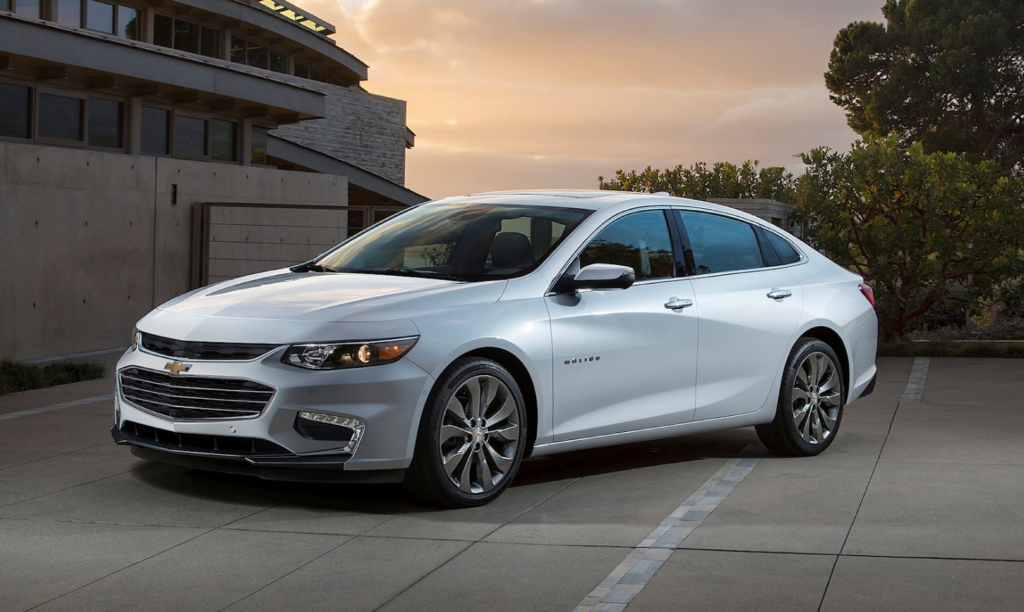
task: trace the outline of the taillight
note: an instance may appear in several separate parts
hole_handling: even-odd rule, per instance
[[[868,285],[864,283],[860,283],[858,287],[860,291],[863,295],[869,302],[874,309],[875,306],[875,300],[872,288]]]

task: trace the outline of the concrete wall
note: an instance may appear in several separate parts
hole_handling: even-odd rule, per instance
[[[337,158],[379,175],[399,185],[404,185],[406,144],[406,102],[369,93],[357,87],[348,88],[299,79],[303,86],[323,92],[326,97],[326,118],[282,126],[271,133],[282,138]]]
[[[255,206],[210,205],[208,234],[206,248],[208,256],[207,284],[265,271],[291,266],[311,259],[335,246],[347,237],[348,210],[341,208],[305,210],[298,214],[292,209]]]
[[[191,289],[193,202],[301,203],[346,206],[348,187],[345,177],[172,159],[108,153],[0,141],[0,356],[19,360],[127,346],[133,323],[156,305]],[[177,186],[177,203],[172,203],[173,186]]]

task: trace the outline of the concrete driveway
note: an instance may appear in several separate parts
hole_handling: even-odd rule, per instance
[[[112,378],[0,398],[0,609],[5,610],[497,610],[769,610],[1021,610],[1024,578],[1024,364],[1015,360],[947,359],[880,359],[880,378],[874,394],[848,408],[835,444],[819,458],[793,459],[769,455],[750,428],[525,461],[516,483],[495,504],[472,510],[439,510],[418,504],[397,487],[279,484],[182,470],[139,460],[109,440],[110,400]]]

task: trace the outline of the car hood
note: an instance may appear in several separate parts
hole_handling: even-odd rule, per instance
[[[411,317],[415,315],[497,301],[506,286],[506,281],[471,283],[412,277],[341,273],[294,273],[286,269],[249,276],[209,286],[179,297],[159,307],[160,311],[194,316],[239,319],[290,320],[316,322],[367,321],[383,321]]]

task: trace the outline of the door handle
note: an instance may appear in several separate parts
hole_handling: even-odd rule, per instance
[[[673,296],[669,300],[665,305],[665,309],[676,310],[680,310],[693,305],[692,300],[686,299],[681,299],[677,297]]]
[[[789,290],[776,288],[772,288],[772,290],[766,296],[772,299],[779,300],[792,296],[792,292]]]

